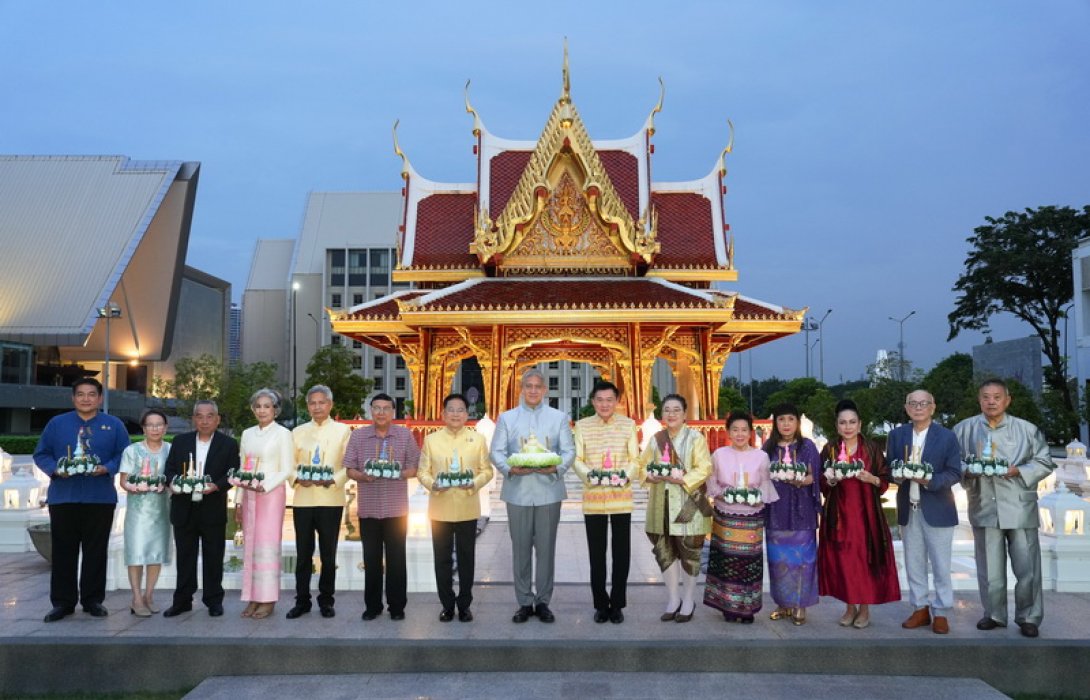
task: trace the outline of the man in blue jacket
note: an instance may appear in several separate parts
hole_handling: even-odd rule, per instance
[[[99,411],[103,399],[101,383],[91,378],[80,378],[72,384],[74,411],[55,416],[47,423],[33,456],[35,465],[50,478],[47,500],[50,517],[52,548],[52,564],[50,595],[53,608],[45,617],[45,622],[57,621],[73,613],[77,602],[93,617],[104,617],[109,614],[103,604],[106,588],[107,550],[117,499],[114,478],[118,474],[122,452],[131,442],[121,420]],[[74,454],[93,456],[98,465],[88,474],[68,476],[57,470],[58,461]]]
[[[911,421],[896,428],[888,436],[886,460],[890,464],[896,461],[931,464],[933,471],[929,478],[904,480],[897,488],[898,521],[901,527],[905,567],[909,588],[909,599],[915,610],[901,625],[907,629],[930,626],[935,634],[947,634],[949,630],[948,614],[954,605],[951,577],[952,545],[954,530],[958,520],[952,486],[961,480],[961,457],[959,444],[954,433],[931,419],[936,409],[934,398],[928,391],[916,390],[906,397],[905,409]],[[934,579],[935,595],[929,604],[928,571],[929,562]]]

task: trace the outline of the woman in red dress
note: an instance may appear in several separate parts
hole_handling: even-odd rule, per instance
[[[824,468],[820,485],[825,498],[820,527],[818,566],[820,595],[832,596],[846,603],[846,610],[838,624],[863,629],[870,624],[870,605],[900,600],[900,590],[890,531],[881,507],[881,495],[889,487],[890,473],[881,450],[861,435],[862,423],[856,405],[850,399],[837,403],[836,414],[838,438],[828,443],[822,453],[823,464],[827,467],[839,461],[862,463],[863,470],[846,478],[830,478]]]

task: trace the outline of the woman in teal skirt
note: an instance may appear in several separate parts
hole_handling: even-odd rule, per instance
[[[132,593],[131,614],[146,618],[159,611],[154,602],[154,589],[160,574],[162,564],[170,562],[169,490],[147,485],[147,477],[162,476],[170,445],[163,440],[168,420],[162,411],[150,409],[141,417],[141,424],[146,440],[131,444],[123,453],[120,469],[120,483],[127,493],[124,526],[124,554]],[[142,484],[129,483],[130,476],[141,477]]]

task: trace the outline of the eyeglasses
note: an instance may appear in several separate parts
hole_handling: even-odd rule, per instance
[[[933,404],[931,403],[933,402],[925,400],[926,401],[906,401],[906,407],[913,408],[925,408]]]

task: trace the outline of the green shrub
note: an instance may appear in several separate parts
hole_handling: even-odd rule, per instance
[[[36,435],[0,435],[0,448],[11,454],[32,454],[36,447],[40,436]]]

